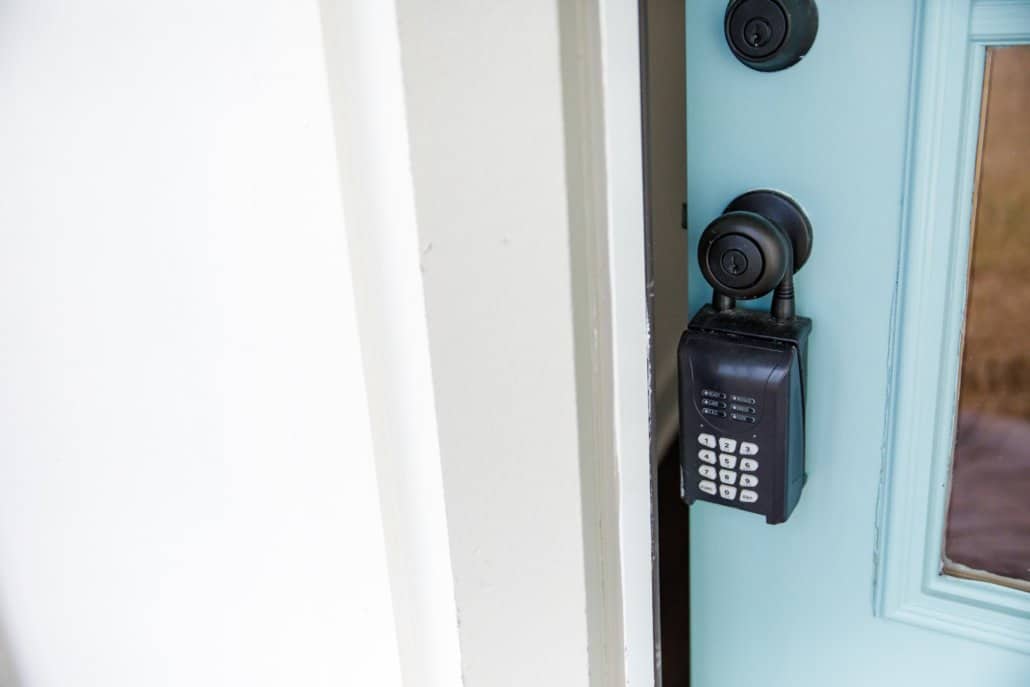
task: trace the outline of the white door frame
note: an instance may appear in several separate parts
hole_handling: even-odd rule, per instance
[[[459,668],[464,684],[654,685],[652,514],[638,16],[636,0],[538,0],[501,3],[321,0],[345,198],[364,213],[348,214],[361,331],[390,557],[395,609],[404,672],[411,685],[455,685]],[[431,632],[440,642],[429,649],[423,642]]]

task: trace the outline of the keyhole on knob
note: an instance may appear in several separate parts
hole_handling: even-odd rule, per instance
[[[744,28],[744,33],[745,41],[751,46],[755,48],[760,48],[767,44],[771,37],[773,32],[769,22],[761,18],[754,18],[747,22]]]
[[[723,269],[728,273],[734,276],[738,276],[747,270],[748,265],[748,261],[745,255],[739,250],[733,249],[726,252],[723,256],[721,261]]]

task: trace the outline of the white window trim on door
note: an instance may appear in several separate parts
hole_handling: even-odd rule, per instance
[[[941,561],[958,395],[958,365],[963,327],[982,88],[987,46],[1030,43],[1030,0],[929,0],[918,3],[908,143],[907,185],[893,332],[876,549],[875,607],[881,616],[1030,654],[1030,594],[994,584],[943,575]]]
[[[384,504],[402,511],[386,521],[401,656],[407,683],[429,685],[486,684],[520,683],[647,687],[654,684],[651,490],[637,1],[539,0],[515,4],[391,1],[387,19],[358,36],[344,24],[374,13],[360,0],[322,0],[327,45],[335,108],[346,194],[356,198],[381,185],[369,202],[354,256],[357,297],[369,385],[381,395],[372,408],[380,475]],[[417,331],[427,318],[427,339],[411,338],[419,380],[432,382],[432,397],[405,398],[404,380],[391,367],[406,352],[385,344],[404,336],[390,314],[404,308]],[[401,413],[422,438],[422,447],[399,443],[394,422]],[[399,70],[386,60],[376,41],[399,46]],[[393,98],[394,112],[369,107],[361,98]],[[436,627],[445,637],[435,649],[418,643]],[[498,425],[498,407],[521,421],[511,430]],[[437,573],[426,590],[415,576],[425,564]],[[403,277],[404,295],[383,296],[396,275]],[[360,97],[340,92],[358,81],[368,87]],[[451,580],[438,554],[448,548]],[[546,385],[529,382],[546,369]],[[483,141],[509,136],[493,148]],[[376,165],[379,155],[389,155],[390,164]],[[428,522],[417,519],[428,503]],[[428,527],[432,545],[419,538]]]

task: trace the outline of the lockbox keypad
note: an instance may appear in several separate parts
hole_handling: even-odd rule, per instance
[[[730,437],[721,437],[711,433],[703,432],[697,435],[698,453],[697,477],[699,490],[713,496],[717,495],[722,499],[728,501],[737,501],[744,504],[755,504],[760,497],[756,491],[759,481],[757,476],[759,447],[757,443],[738,441]]]

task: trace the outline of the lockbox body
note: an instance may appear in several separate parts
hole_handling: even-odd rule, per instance
[[[805,410],[804,387],[808,336],[811,329],[811,319],[798,317],[781,322],[767,313],[735,308],[719,312],[707,305],[691,320],[678,345],[681,493],[685,503],[704,500],[764,515],[769,525],[785,522],[798,502],[805,482]]]

